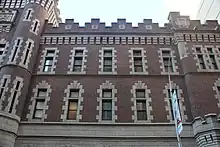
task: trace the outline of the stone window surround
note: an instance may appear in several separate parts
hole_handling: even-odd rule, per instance
[[[153,116],[152,113],[153,109],[151,105],[149,104],[152,102],[152,98],[150,97],[151,91],[144,82],[140,81],[137,82],[133,84],[135,85],[132,86],[131,93],[132,97],[131,99],[132,103],[132,107],[131,108],[133,112],[132,119],[135,123],[145,123],[143,122],[149,123],[153,120]],[[137,113],[136,100],[146,100],[147,117],[147,120],[138,120],[137,117]],[[136,98],[136,89],[144,89],[145,91],[145,97],[143,98]]]
[[[219,109],[220,107],[220,92],[218,91],[218,87],[220,87],[220,78],[218,78],[215,82],[213,86],[213,90],[214,90],[216,94],[215,93],[215,97],[218,101],[217,105]]]
[[[88,49],[87,51],[86,47],[74,47],[71,51],[69,63],[71,64],[69,65],[68,66],[69,72],[68,70],[67,74],[86,74],[86,67],[87,59],[87,55]],[[74,72],[73,69],[74,63],[75,51],[78,50],[83,50],[83,53],[82,66],[81,72]]]
[[[42,52],[41,57],[40,64],[38,68],[39,68],[39,72],[38,70],[37,74],[55,74],[56,65],[59,51],[58,48],[54,47],[56,48],[45,48]],[[48,51],[50,51],[53,50],[55,51],[55,55],[53,59],[53,63],[51,72],[45,72],[43,71],[44,67],[45,59],[47,52]]]
[[[36,34],[34,35],[38,35],[38,34],[40,27],[40,21],[38,19],[34,19],[33,22],[33,24],[31,26],[30,32]],[[35,26],[35,25],[38,21],[37,27],[36,25],[36,30],[35,31],[33,30]]]
[[[192,48],[194,56],[194,60],[196,61],[197,71],[200,72],[216,72],[220,71],[220,54],[219,56],[220,51],[217,49],[220,48],[220,46],[216,46],[216,47],[213,45],[194,45]],[[212,54],[215,55],[216,61],[216,63],[218,67],[217,71],[216,69],[214,69],[210,68],[212,67],[211,62],[208,51],[207,52],[207,48],[212,48],[214,53]],[[197,46],[199,48],[201,48],[201,52],[200,55],[203,55],[204,62],[206,67],[206,69],[202,69],[199,62],[198,55],[197,57],[198,53],[196,51]]]
[[[8,43],[5,39],[1,39],[0,42],[0,44],[5,44],[5,46],[3,54],[0,61],[0,64],[2,64],[6,55],[7,51],[7,49],[9,46],[9,41]]]
[[[147,75],[148,73],[147,68],[148,70],[147,61],[146,50],[143,49],[145,48],[132,48],[130,49],[129,50],[129,65],[130,63],[129,67],[131,71],[130,70],[130,74],[139,75],[143,75],[141,74]],[[142,63],[143,67],[143,72],[135,72],[134,69],[134,60],[133,51],[136,50],[141,50]]]
[[[182,122],[187,122],[185,121],[189,118],[188,117],[185,112],[186,110],[186,106],[185,108],[184,101],[185,101],[183,96],[183,92],[177,84],[172,81],[171,80],[171,85],[172,89],[177,89],[177,94],[179,101],[179,107],[182,118]],[[172,120],[171,108],[169,100],[172,99],[169,96],[168,89],[169,91],[170,87],[169,83],[166,83],[165,88],[164,90],[163,88],[163,92],[165,96],[164,100],[166,104],[165,107],[165,111],[169,112],[168,113],[167,118],[167,120],[171,122],[171,123],[175,121]]]
[[[23,38],[21,37],[17,37],[16,41],[15,39],[14,42],[14,44],[12,50],[11,51],[11,55],[10,53],[9,59],[7,63],[10,64],[16,64],[17,62],[17,60],[19,56],[18,55],[22,46],[23,42]],[[11,61],[13,57],[13,53],[15,52],[15,48],[18,47],[17,52],[15,56],[14,60],[12,63]],[[17,46],[18,39],[19,40],[20,40],[20,44]]]
[[[25,68],[28,68],[28,65],[30,62],[31,57],[33,48],[34,48],[34,41],[32,39],[28,38],[28,40],[26,42],[26,46],[24,48],[23,53],[21,59],[21,61],[19,65]],[[26,62],[24,65],[23,63],[25,59],[26,53],[27,52],[29,43],[31,43],[31,48],[30,46],[29,51],[26,61]]]
[[[82,85],[77,81],[74,81],[70,83],[67,87],[64,92],[65,93],[65,97],[63,99],[64,105],[62,107],[63,114],[61,115],[60,119],[64,121],[62,122],[79,122],[82,118],[82,116],[81,111],[83,110],[83,106],[82,103],[84,99],[83,95],[84,93],[84,89]],[[67,119],[68,111],[68,107],[70,98],[72,100],[78,100],[77,114],[76,119],[77,120],[69,120]],[[70,95],[70,90],[72,89],[79,89],[79,97],[75,98],[71,98],[69,97]]]
[[[116,56],[117,51],[114,47],[102,47],[99,51],[99,70],[98,74],[108,75],[117,74],[117,70],[116,72],[117,66],[117,61],[116,59],[117,55]],[[103,71],[104,61],[104,50],[112,50],[112,72],[105,72]]]
[[[10,32],[12,25],[13,24],[0,24],[0,32]]]
[[[33,95],[30,100],[30,102],[32,102],[29,106],[28,108],[29,112],[27,115],[27,117],[26,117],[28,120],[29,121],[43,122],[46,118],[47,120],[47,116],[46,112],[49,108],[48,102],[50,101],[50,96],[52,92],[52,88],[51,87],[46,81],[41,81],[43,82],[38,83],[34,89],[32,90],[33,94]],[[39,88],[40,89],[47,89],[47,91],[44,104],[43,117],[40,119],[34,119],[33,117],[35,109],[36,101],[38,93]]]
[[[0,10],[0,14],[2,15],[5,14],[9,13],[7,14],[12,14],[11,20],[9,21],[13,22],[14,22],[14,21],[16,17],[17,11],[15,10],[10,10],[12,9],[8,10]]]
[[[0,88],[2,88],[4,80],[7,79],[4,89],[4,91],[2,93],[2,97],[0,97],[0,110],[2,110],[2,103],[5,99],[6,98],[5,94],[8,92],[9,88],[8,86],[11,81],[11,75],[3,75],[3,76],[0,82]]]
[[[117,116],[116,114],[117,108],[116,104],[117,100],[116,93],[117,95],[117,90],[113,84],[108,81],[104,81],[106,82],[101,84],[99,89],[97,89],[97,93],[98,95],[97,99],[98,105],[96,108],[97,108],[98,114],[96,116],[96,121],[97,119],[99,123],[115,123],[116,119],[117,121]],[[102,97],[103,88],[104,89],[112,89],[112,98],[106,98],[107,99],[112,99],[112,120],[102,120],[102,100],[104,99],[106,99]]]
[[[25,21],[30,22],[34,12],[35,11],[31,8],[30,8],[26,10],[25,15],[23,19],[23,21]],[[30,11],[29,17],[26,19],[27,16],[29,11]]]
[[[13,97],[14,92],[17,91],[17,94],[16,95],[12,110],[11,114],[12,112],[12,114],[16,114],[16,108],[19,102],[19,99],[18,98],[20,97],[22,90],[20,89],[22,89],[24,85],[23,81],[25,80],[23,78],[19,77],[16,76],[16,77],[12,84],[13,86],[10,90],[10,97],[8,99],[8,104],[5,109],[6,112],[9,112],[10,110],[11,105]],[[20,84],[18,88],[18,90],[15,89],[18,81],[19,83],[20,81]]]
[[[173,72],[170,72],[170,75],[179,75],[178,69],[177,62],[175,54],[175,51],[170,48],[161,48],[158,50],[159,58],[159,63],[161,64],[160,69],[162,70],[161,75],[168,75],[168,72],[165,71],[163,59],[162,51],[170,51],[171,55],[170,58],[171,56],[172,60]]]

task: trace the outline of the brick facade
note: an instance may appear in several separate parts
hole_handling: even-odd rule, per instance
[[[219,141],[218,136],[220,98],[220,78],[219,74],[220,68],[220,25],[215,21],[209,21],[204,25],[198,21],[190,20],[188,16],[183,16],[176,12],[171,12],[169,16],[169,22],[160,27],[150,19],[146,19],[135,28],[124,19],[119,19],[109,27],[97,19],[93,19],[82,27],[71,19],[67,19],[65,23],[59,23],[59,13],[56,0],[16,0],[16,4],[11,0],[2,0],[0,4],[0,16],[5,19],[0,21],[0,52],[1,56],[0,77],[0,125],[0,146],[20,147],[27,146],[65,146],[108,147],[139,146],[143,147],[150,146],[157,146],[161,147],[176,146],[176,138],[172,116],[172,110],[170,100],[168,75],[170,71],[171,78],[171,88],[177,90],[177,93],[184,130],[181,134],[183,146],[192,147],[196,146],[201,147],[209,145],[217,146]]]

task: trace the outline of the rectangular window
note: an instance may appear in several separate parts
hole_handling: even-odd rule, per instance
[[[171,51],[167,50],[163,50],[165,51],[162,51],[162,57],[164,65],[165,72],[173,72],[174,70],[173,65],[173,61],[171,55]]]
[[[202,48],[197,47],[196,49],[196,53],[200,54],[201,52],[202,54],[201,49]]]
[[[11,60],[12,63],[15,59],[15,57],[17,53],[21,43],[21,40],[19,39],[17,39],[17,42],[15,46],[14,50]]]
[[[74,59],[73,72],[81,72],[82,70],[83,56],[83,50],[75,50],[75,55]]]
[[[1,60],[4,53],[6,44],[0,44],[0,60]]]
[[[204,60],[203,55],[197,55],[199,60],[199,63],[202,69],[206,69],[205,63]]]
[[[103,72],[112,72],[112,63],[113,59],[112,54],[112,50],[104,50],[104,55],[103,60],[104,58],[103,67]]]
[[[112,89],[103,89],[102,93],[103,91],[102,96],[104,98],[112,98]]]
[[[45,59],[43,71],[46,72],[51,72],[52,71],[53,61],[54,60],[55,52],[54,50],[50,50],[48,51],[47,51]]]
[[[37,97],[40,97],[38,98],[42,97],[43,97],[43,98],[47,96],[47,89],[38,89]]]
[[[207,48],[207,50],[209,54],[213,54],[213,52],[212,48]]]
[[[136,89],[136,98],[145,98],[145,89]]]
[[[70,120],[76,120],[77,114],[78,103],[78,99],[73,99],[75,100],[69,100],[68,111],[67,119]]]
[[[25,19],[28,20],[30,19],[30,15],[32,11],[32,10],[29,9],[28,11]]]
[[[39,21],[37,20],[35,20],[34,25],[32,30],[35,34],[36,33],[38,25],[39,25]]]
[[[143,72],[143,68],[142,55],[142,51],[140,50],[133,50],[133,54],[134,66],[134,72]]]
[[[106,99],[102,100],[102,120],[112,120],[112,100],[111,99],[109,100],[104,100]]]
[[[14,103],[16,99],[19,88],[20,84],[20,81],[17,81],[14,91],[12,95],[12,99],[11,104],[9,109],[9,113],[13,113],[12,112],[14,106]]]
[[[41,119],[43,117],[43,113],[44,107],[45,99],[36,99],[35,108],[33,116],[34,119]]]
[[[32,43],[30,42],[29,41],[28,45],[25,55],[25,57],[23,63],[25,65],[27,61],[28,56],[31,49]]]
[[[146,104],[146,100],[136,100],[137,114],[137,120],[147,120],[147,115]]]
[[[72,98],[78,98],[79,96],[79,89],[72,89],[71,88],[69,97]]]
[[[220,86],[217,86],[217,89],[220,96]]]
[[[215,55],[209,55],[211,61],[212,67],[212,69],[218,69],[217,63],[216,62]]]
[[[5,87],[8,79],[6,77],[3,81],[2,86],[1,84],[0,96],[0,100],[2,98],[2,94],[3,94],[6,87]]]

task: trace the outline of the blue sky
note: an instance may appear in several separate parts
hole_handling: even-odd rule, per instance
[[[59,6],[61,13],[61,17],[63,21],[67,18],[72,19],[73,17],[75,22],[79,22],[82,27],[85,22],[90,22],[91,18],[100,18],[100,21],[105,23],[110,26],[111,22],[116,22],[118,18],[126,18],[126,22],[131,22],[136,27],[139,22],[143,22],[143,19],[153,19],[153,22],[158,23],[162,26],[167,21],[167,17],[170,11],[178,11],[182,13],[180,14],[186,15],[190,15],[191,19],[195,19],[199,4],[201,0],[107,0],[59,0]]]

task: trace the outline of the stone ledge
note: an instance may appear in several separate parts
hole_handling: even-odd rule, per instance
[[[33,136],[55,137],[86,137],[90,138],[94,137],[115,138],[130,138],[134,137],[143,138],[154,137],[158,138],[171,137],[176,137],[174,124],[164,125],[166,124],[159,125],[158,123],[153,125],[140,124],[136,125],[128,124],[119,124],[121,125],[116,124],[112,125],[104,124],[100,125],[99,123],[95,124],[79,124],[62,123],[58,124],[54,123],[38,123],[22,122],[20,125],[19,129],[18,134],[19,137],[26,136],[35,137]],[[181,137],[189,138],[194,137],[193,130],[191,125],[184,125],[184,129],[182,133],[181,132]]]

